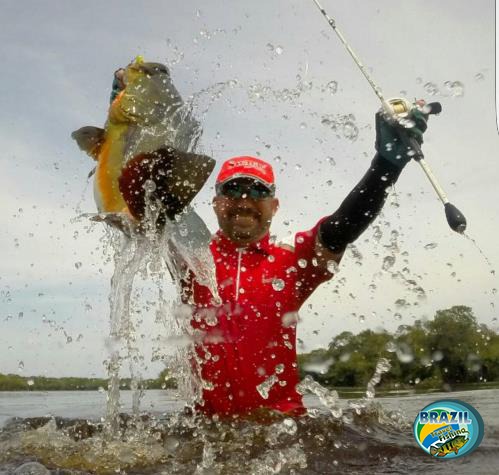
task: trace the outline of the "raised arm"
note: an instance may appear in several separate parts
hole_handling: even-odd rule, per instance
[[[319,265],[325,266],[332,260],[339,263],[348,244],[353,242],[359,237],[378,215],[384,204],[387,194],[387,189],[396,182],[402,170],[414,155],[414,151],[401,140],[400,133],[397,129],[401,125],[392,125],[386,121],[381,111],[376,114],[376,148],[377,152],[369,168],[363,177],[347,196],[336,211],[322,221],[317,238],[316,249]],[[427,127],[427,115],[420,109],[414,108],[405,122],[409,127],[401,131],[413,137],[421,144],[423,141],[422,136]]]

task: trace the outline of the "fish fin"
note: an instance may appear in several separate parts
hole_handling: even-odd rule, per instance
[[[79,148],[86,153],[95,160],[97,160],[101,146],[104,141],[105,130],[101,128],[92,126],[84,126],[77,130],[72,132],[71,137],[76,141]]]
[[[178,151],[170,147],[164,147],[153,152],[139,154],[127,163],[119,179],[119,189],[132,215],[137,219],[142,219],[145,214],[145,194],[144,185],[146,181],[152,180],[155,186],[152,195],[163,207],[163,213],[169,220],[186,208],[205,183],[214,168],[215,160],[207,156]]]
[[[447,455],[445,453],[441,452],[440,454],[439,452],[437,456],[440,457],[444,457]]]
[[[87,214],[86,216],[90,218],[91,221],[98,222],[102,222],[123,232],[126,236],[131,237],[138,234],[140,231],[137,221],[133,218],[127,210],[122,211],[124,212],[106,212]]]

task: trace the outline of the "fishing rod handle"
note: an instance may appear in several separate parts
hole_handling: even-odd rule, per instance
[[[397,128],[397,134],[407,149],[409,154],[411,154],[413,159],[420,164],[420,165],[438,196],[444,205],[449,202],[449,201],[444,191],[430,167],[425,160],[420,144],[415,137],[410,136],[406,130],[402,128]]]
[[[433,173],[430,167],[424,158],[424,157],[416,160],[419,164],[423,170],[430,182],[435,191],[440,199],[445,206],[449,201],[446,194]]]

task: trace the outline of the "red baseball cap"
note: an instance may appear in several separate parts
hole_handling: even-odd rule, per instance
[[[249,156],[241,156],[231,158],[224,162],[216,180],[216,186],[221,185],[232,179],[247,177],[254,178],[266,186],[271,189],[275,189],[275,179],[272,167],[269,163],[257,158]]]

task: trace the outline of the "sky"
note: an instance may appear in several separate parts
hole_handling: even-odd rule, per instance
[[[185,99],[194,98],[195,110],[204,130],[198,150],[217,159],[217,168],[193,204],[213,232],[217,227],[211,204],[215,173],[224,159],[241,154],[258,155],[275,165],[280,208],[270,231],[281,239],[313,226],[318,219],[333,212],[367,169],[374,154],[374,115],[379,106],[378,99],[312,0],[130,1],[0,1],[0,52],[3,64],[0,100],[1,173],[0,200],[4,218],[0,233],[0,373],[58,376],[62,375],[99,376],[105,375],[106,337],[109,331],[109,293],[114,253],[103,225],[91,225],[81,214],[95,212],[91,183],[86,177],[94,165],[69,137],[72,131],[84,125],[101,125],[105,123],[113,71],[140,53],[147,60],[168,64],[176,87]],[[387,97],[422,98],[443,103],[442,114],[431,117],[423,149],[428,161],[453,203],[461,209],[469,221],[465,238],[448,229],[442,206],[416,162],[408,165],[388,199],[382,214],[346,254],[336,279],[318,289],[302,309],[299,327],[300,352],[323,346],[343,330],[358,332],[368,328],[395,331],[399,325],[432,318],[436,310],[456,305],[470,305],[479,321],[498,331],[497,270],[499,266],[498,228],[499,141],[495,105],[495,3],[491,0],[414,0],[408,3],[392,0],[322,0],[324,6]],[[148,363],[155,337],[165,332],[144,307],[139,338],[146,354],[146,375],[156,375],[162,369],[161,362]]]

